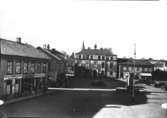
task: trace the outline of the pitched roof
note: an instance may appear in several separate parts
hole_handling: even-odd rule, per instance
[[[53,54],[50,50],[44,48],[38,47],[38,49],[42,51],[48,55],[49,56],[59,61],[61,61],[61,57],[60,59],[57,55]]]
[[[55,55],[57,55],[60,59],[64,60],[65,59],[65,55],[64,54],[60,52],[55,49],[51,49],[53,50],[50,50],[52,54],[53,53]]]
[[[110,49],[86,49],[82,50],[79,52],[75,54],[79,54],[92,55],[101,55],[110,56],[114,55]]]
[[[31,45],[22,43],[18,43],[13,41],[11,41],[4,39],[0,39],[0,53],[3,55],[20,56],[25,57],[37,58],[44,59],[50,59],[46,54],[37,49]]]

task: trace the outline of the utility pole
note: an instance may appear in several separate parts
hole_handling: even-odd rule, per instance
[[[133,83],[132,88],[132,97],[134,97],[134,88],[135,90],[134,85],[134,81],[136,74],[135,66],[136,54],[136,42],[134,45],[134,58],[133,62],[134,66],[134,75],[132,85]]]

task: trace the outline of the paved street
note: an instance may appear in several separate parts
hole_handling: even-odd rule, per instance
[[[38,97],[31,99],[3,106],[1,109],[3,109],[3,112],[7,113],[8,117],[44,117],[71,118],[123,118],[121,117],[128,118],[166,118],[167,114],[167,110],[161,108],[161,104],[167,102],[167,93],[162,90],[158,88],[155,88],[150,86],[140,85],[141,88],[143,88],[142,92],[139,92],[135,94],[135,102],[132,102],[131,97],[129,94],[123,92],[109,91],[100,90],[90,91],[88,89],[83,91],[81,90],[53,90],[53,92],[49,94]]]

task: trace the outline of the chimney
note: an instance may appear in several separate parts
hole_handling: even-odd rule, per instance
[[[17,38],[17,43],[21,44],[21,37],[17,37],[16,40]]]
[[[95,49],[97,49],[97,45],[95,43],[94,48]]]
[[[47,48],[49,51],[50,49],[50,45],[48,43]]]

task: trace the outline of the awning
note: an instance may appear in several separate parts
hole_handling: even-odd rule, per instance
[[[152,74],[150,73],[140,73],[140,76],[152,76]]]

